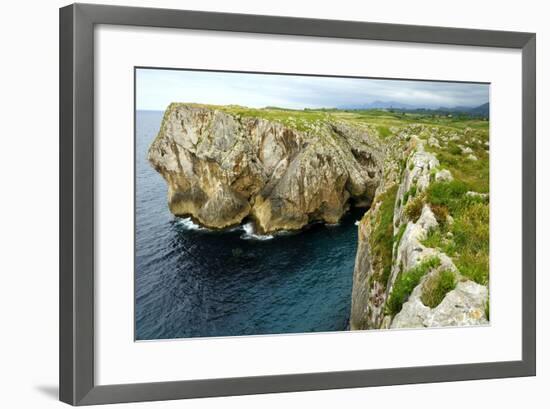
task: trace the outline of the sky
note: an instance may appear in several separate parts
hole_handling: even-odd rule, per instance
[[[485,84],[354,78],[345,78],[238,73],[179,70],[136,69],[136,109],[141,110],[165,110],[170,103],[175,102],[199,103],[221,105],[233,104],[258,108],[273,106],[292,109],[357,107],[378,101],[412,105],[418,108],[449,108],[459,106],[474,107],[489,102],[489,85]]]

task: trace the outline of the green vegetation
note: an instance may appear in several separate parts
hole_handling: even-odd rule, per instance
[[[417,189],[416,185],[414,185],[404,194],[403,198],[403,202],[405,205],[408,201],[408,199],[413,197],[416,195]]]
[[[437,221],[440,225],[445,225],[447,222],[449,214],[448,208],[444,205],[442,205],[432,204],[430,207]]]
[[[381,276],[375,278],[385,286],[391,273],[392,257],[392,253],[394,240],[393,233],[393,221],[394,207],[398,186],[394,185],[380,195],[378,199],[380,206],[376,215],[376,219],[373,220],[375,228],[369,238],[369,242],[372,250],[374,271],[382,272]]]
[[[468,186],[464,183],[458,180],[454,180],[449,182],[435,182],[430,185],[427,191],[427,200],[432,204],[438,206],[445,206],[453,212],[461,205],[465,195],[468,190]]]
[[[486,203],[474,203],[464,208],[455,218],[455,221],[452,227],[452,231],[454,235],[455,251],[455,263],[463,276],[467,277],[480,284],[487,285],[489,280],[489,205]]]
[[[432,257],[423,261],[416,267],[406,272],[400,272],[397,277],[389,298],[386,304],[386,313],[390,315],[394,316],[401,311],[403,305],[408,299],[413,289],[417,286],[424,275],[435,268],[439,267],[441,260],[437,257]]]
[[[397,235],[395,236],[394,243],[396,243],[397,246],[399,246],[399,242],[400,243],[407,226],[406,223],[404,223],[400,225]]]
[[[409,220],[416,222],[421,215],[425,200],[425,194],[420,194],[416,196],[411,200],[409,200],[404,210],[405,213]]]
[[[434,308],[439,305],[447,293],[456,287],[457,281],[455,273],[448,270],[444,270],[428,278],[423,284],[421,300],[423,304],[431,308]]]
[[[462,150],[456,142],[449,142],[448,147],[434,148],[429,148],[437,157],[442,168],[450,169],[455,179],[464,183],[468,186],[470,190],[483,193],[489,192],[489,155],[484,148],[483,144],[471,143],[470,145],[473,151],[473,155],[479,160],[469,160],[466,154],[462,153]],[[488,140],[488,133],[484,132],[478,138],[482,140]]]
[[[429,247],[438,247],[454,259],[455,264],[463,276],[468,278],[480,284],[486,285],[489,280],[489,204],[487,199],[466,194],[470,189],[466,183],[458,180],[448,182],[433,182],[427,190],[427,200],[432,206],[434,213],[439,221],[446,220],[448,213],[453,217],[454,221],[450,226],[445,222],[440,224],[439,228],[431,231],[423,244]]]
[[[301,131],[311,130],[327,121],[339,121],[346,122],[352,125],[365,125],[372,126],[381,139],[385,139],[395,135],[396,131],[413,124],[439,127],[443,130],[452,130],[461,131],[466,128],[488,130],[488,122],[478,118],[461,118],[457,116],[450,118],[445,115],[439,115],[416,113],[391,112],[386,110],[373,109],[369,110],[345,110],[326,108],[296,110],[273,106],[262,108],[252,108],[236,105],[186,104],[189,105],[202,106],[226,112],[244,118],[248,117],[259,118],[279,122],[294,129]]]
[[[387,126],[379,125],[381,126],[377,126],[378,133],[381,138],[386,138],[391,135],[391,132]]]

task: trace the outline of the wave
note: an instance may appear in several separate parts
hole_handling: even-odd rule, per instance
[[[245,232],[241,235],[241,239],[248,240],[258,240],[263,241],[273,239],[275,235],[263,235],[255,233],[254,226],[255,225],[251,222],[245,224],[232,227],[224,230],[227,232],[236,232],[241,231]],[[179,218],[177,222],[184,230],[195,231],[199,231],[210,232],[215,233],[220,231],[209,229],[200,225],[196,223],[189,217],[185,218]]]
[[[188,218],[182,218],[178,220],[178,224],[180,224],[184,229],[189,230],[208,230],[208,229],[197,224],[193,222],[191,218],[187,217]]]
[[[254,223],[253,225],[252,221],[241,226],[244,231],[244,234],[240,236],[242,239],[249,240],[259,240],[263,241],[272,239],[275,237],[272,235],[264,235],[256,234],[254,231]]]

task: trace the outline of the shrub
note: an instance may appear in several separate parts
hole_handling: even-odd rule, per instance
[[[424,195],[419,195],[412,200],[408,202],[405,208],[405,213],[409,220],[416,222],[419,218],[421,214],[424,203]]]
[[[401,311],[403,305],[408,299],[412,291],[419,283],[422,277],[427,273],[440,265],[440,259],[437,257],[432,257],[423,261],[416,267],[406,272],[400,272],[394,284],[386,305],[386,313],[390,315],[394,316]]]
[[[448,270],[444,270],[428,278],[424,283],[422,289],[422,294],[421,299],[423,304],[433,309],[441,303],[447,293],[455,288],[457,283],[456,276],[454,272]]]
[[[458,146],[454,145],[452,146],[450,146],[448,152],[454,155],[461,155],[462,153],[462,151]]]
[[[435,217],[439,224],[446,224],[448,215],[449,215],[448,208],[444,205],[436,205],[432,204],[431,207],[432,212],[433,212]]]

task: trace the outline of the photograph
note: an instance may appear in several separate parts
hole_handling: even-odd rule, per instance
[[[135,67],[135,340],[143,340],[345,331],[489,325],[489,84],[437,81],[271,74]]]

